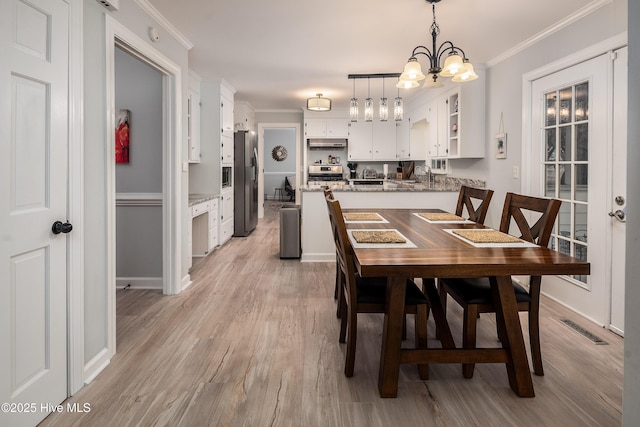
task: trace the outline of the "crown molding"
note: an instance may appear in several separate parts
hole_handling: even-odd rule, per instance
[[[506,51],[486,63],[489,68],[494,66],[523,51],[555,33],[563,29],[576,22],[600,8],[612,2],[614,0],[594,0],[582,8],[528,39]]]
[[[162,15],[159,11],[146,0],[135,0],[135,3],[152,18],[183,46],[188,50],[192,49],[193,45],[175,26]]]

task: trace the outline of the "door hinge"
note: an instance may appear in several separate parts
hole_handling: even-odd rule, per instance
[[[619,54],[615,51],[613,51],[610,53],[610,57],[611,61],[615,61],[617,59],[618,55]]]

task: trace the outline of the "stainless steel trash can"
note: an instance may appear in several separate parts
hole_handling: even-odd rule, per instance
[[[285,206],[280,209],[280,258],[301,258],[301,253],[300,219],[300,206]]]

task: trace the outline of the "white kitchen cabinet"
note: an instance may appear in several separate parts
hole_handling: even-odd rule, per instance
[[[231,88],[223,81],[221,84],[221,97],[220,101],[221,121],[221,134],[224,136],[228,136],[233,138],[234,128],[234,98],[233,100],[234,93],[232,88]]]
[[[219,217],[219,202],[217,198],[214,198],[211,202],[210,210],[208,217],[208,248],[210,252],[218,245],[219,241],[218,229]]]
[[[485,154],[485,79],[481,78],[471,82],[462,84],[456,90],[449,92],[446,96],[447,115],[446,120],[446,132],[448,148],[448,158],[483,158]]]
[[[191,216],[192,220],[189,229],[189,237],[191,245],[191,252],[193,257],[204,257],[214,249],[218,244],[217,226],[218,224],[218,198],[198,203],[191,207]]]
[[[397,159],[396,146],[396,129],[395,122],[382,122],[378,121],[366,122],[359,121],[350,123],[349,128],[348,155],[350,161],[361,161],[365,160],[386,161],[394,161]]]
[[[429,141],[428,134],[429,125],[426,119],[419,120],[415,124],[410,117],[404,120],[396,123],[396,132],[398,160],[402,160],[421,161],[426,159],[428,150],[427,146]]]
[[[188,144],[189,150],[188,157],[190,163],[199,163],[201,155],[200,144],[200,94],[194,90],[190,90],[188,99],[187,112]]]
[[[226,165],[232,166],[234,162],[234,141],[233,136],[221,135],[221,164]]]
[[[305,138],[348,138],[349,134],[349,123],[347,119],[315,119],[307,118],[305,121]]]
[[[237,102],[234,102],[234,125],[236,130],[255,130],[255,111],[251,104],[246,101],[241,101]]]
[[[220,201],[220,225],[219,242],[221,245],[225,243],[233,236],[234,228],[234,197],[233,188],[227,188],[222,191]]]

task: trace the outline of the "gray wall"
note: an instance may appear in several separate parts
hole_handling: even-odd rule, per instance
[[[640,275],[640,265],[637,261],[640,250],[640,169],[638,165],[640,161],[640,123],[637,119],[640,115],[640,83],[636,77],[638,72],[629,72],[630,77],[628,85],[628,118],[627,171],[627,188],[626,265],[625,308],[624,379],[623,425],[629,427],[638,425],[640,418],[640,333],[640,312],[637,308],[640,304],[640,287],[637,282]],[[628,18],[629,60],[628,66],[630,70],[638,70],[640,66],[640,28],[638,24],[640,20],[640,1],[630,1]]]
[[[130,152],[129,163],[116,163],[116,191],[118,195],[126,193],[162,193],[162,76],[159,71],[120,49],[115,50],[115,110],[126,109],[130,111]],[[163,234],[162,223],[162,205],[154,206],[116,206],[116,277],[162,277]]]
[[[86,249],[84,271],[84,355],[86,364],[107,348],[109,339],[108,296],[114,292],[107,280],[107,216],[106,171],[107,161],[105,148],[107,135],[113,129],[106,129],[106,98],[105,94],[106,66],[105,14],[108,13],[142,40],[148,40],[147,31],[152,26],[158,29],[161,39],[151,46],[181,68],[182,113],[181,122],[186,123],[188,83],[188,51],[148,16],[132,1],[122,1],[118,12],[109,12],[97,2],[87,1],[83,5],[84,137],[85,178],[84,215]],[[187,275],[188,265],[187,237],[188,177],[184,172],[180,184],[182,193],[180,208],[183,218],[181,235],[182,247],[182,276]],[[182,126],[182,158],[187,159],[186,127]]]
[[[296,175],[296,149],[297,151],[296,130],[293,128],[269,128],[264,130],[264,160],[263,158],[265,184],[264,182],[265,193],[270,198],[274,197],[274,187],[284,188],[286,176]],[[283,146],[287,151],[287,157],[282,161],[275,161],[272,156],[272,150],[277,146]]]

